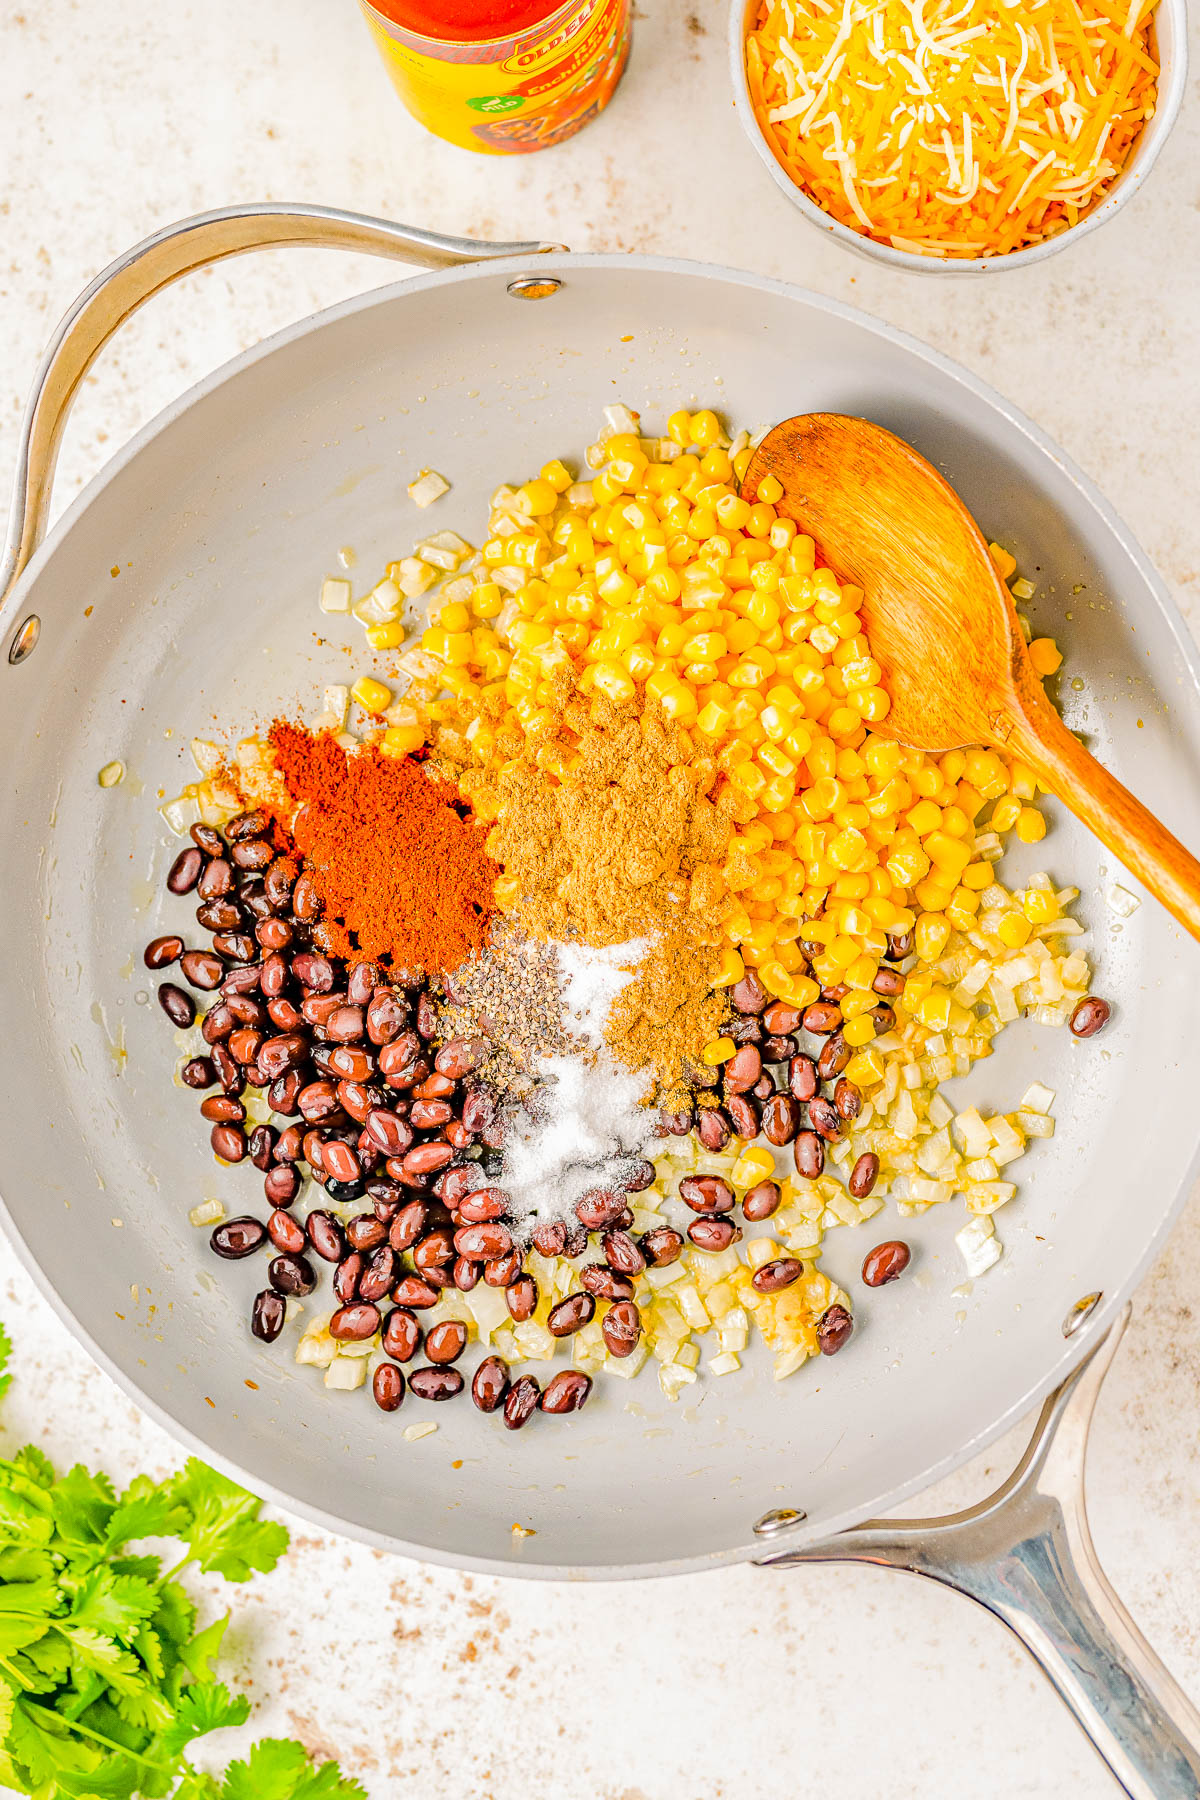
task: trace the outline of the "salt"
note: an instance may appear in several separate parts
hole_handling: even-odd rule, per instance
[[[651,1073],[621,1067],[603,1043],[604,1028],[613,1000],[635,972],[647,945],[640,940],[601,951],[573,945],[558,947],[564,985],[564,1010],[570,1038],[579,1046],[566,1054],[541,1056],[533,1069],[540,1087],[523,1112],[510,1121],[501,1179],[516,1216],[534,1225],[556,1222],[575,1223],[575,1203],[591,1189],[616,1186],[653,1131],[653,1116],[642,1103],[651,1083]]]

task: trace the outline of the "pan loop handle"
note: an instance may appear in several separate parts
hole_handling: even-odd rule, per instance
[[[1113,1327],[1045,1403],[1031,1440],[1017,1468],[993,1494],[970,1509],[939,1519],[870,1521],[825,1543],[761,1559],[761,1565],[776,1568],[809,1562],[851,1561],[890,1566],[939,1581],[976,1601],[1007,1625],[1034,1657],[1131,1800],[1196,1800],[1200,1793],[1200,1715],[1161,1663],[1114,1592],[1097,1559],[1085,1513],[1084,1468],[1087,1437],[1096,1400],[1129,1319],[1128,1306]]]
[[[59,443],[75,392],[97,354],[122,323],[155,294],[183,276],[236,254],[281,245],[342,248],[414,261],[435,268],[509,256],[533,256],[564,250],[564,246],[538,242],[490,243],[452,237],[348,211],[305,204],[263,203],[210,211],[177,221],[148,237],[107,266],[78,297],[56,329],[40,365],[22,423],[9,533],[0,567],[0,612],[45,532]]]

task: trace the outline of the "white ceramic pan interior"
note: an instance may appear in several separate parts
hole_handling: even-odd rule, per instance
[[[762,1360],[667,1404],[651,1370],[633,1384],[601,1379],[585,1413],[511,1434],[464,1403],[379,1415],[366,1393],[334,1394],[292,1360],[294,1328],[272,1349],[252,1340],[246,1320],[261,1268],[218,1263],[186,1214],[202,1198],[219,1195],[230,1214],[262,1209],[256,1173],[215,1163],[193,1097],[172,1082],[177,1047],[139,955],[150,936],[191,924],[190,907],[162,890],[174,848],[155,805],[192,777],[188,739],[312,711],[321,686],[366,666],[361,635],[317,614],[317,586],[349,544],[365,580],[430,527],[454,526],[475,542],[490,491],[558,454],[579,458],[608,401],[628,401],[657,429],[679,405],[709,404],[750,427],[813,409],[866,415],[908,439],[940,468],[1038,587],[1032,615],[1066,650],[1060,696],[1068,721],[1186,842],[1200,843],[1200,712],[1194,664],[1176,613],[1120,521],[1052,445],[994,394],[932,351],[845,308],[777,282],[665,259],[558,256],[536,266],[562,284],[538,301],[508,292],[531,264],[515,260],[412,279],[309,320],[228,366],[160,417],[88,488],[36,557],[3,619],[3,644],[29,612],[41,618],[40,642],[19,666],[0,663],[1,832],[6,936],[0,1179],[9,1222],[33,1271],[87,1344],[138,1402],[200,1451],[308,1516],[378,1544],[464,1565],[541,1574],[644,1574],[751,1556],[754,1521],[774,1507],[805,1511],[793,1547],[885,1508],[966,1457],[1042,1395],[1111,1321],[1164,1234],[1194,1156],[1194,947],[1150,900],[1122,923],[1104,905],[1115,862],[1053,805],[1046,843],[1006,859],[1010,881],[1039,868],[1080,886],[1097,991],[1115,1003],[1114,1023],[1093,1043],[1019,1023],[959,1092],[990,1108],[1012,1108],[1034,1076],[1058,1091],[1058,1134],[1019,1163],[1020,1196],[997,1217],[1004,1260],[968,1290],[954,1238],[960,1207],[827,1236],[826,1267],[851,1288],[868,1244],[898,1229],[916,1248],[912,1275],[861,1302],[851,1346],[776,1385]],[[403,488],[425,466],[454,484],[434,512],[417,514]],[[1060,1328],[1075,1301],[1097,1290],[1104,1298],[1071,1344]],[[129,771],[122,785],[102,792],[96,772],[115,758]],[[403,1427],[433,1417],[437,1434],[408,1443]]]

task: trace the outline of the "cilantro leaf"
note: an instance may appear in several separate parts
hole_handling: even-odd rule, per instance
[[[26,1444],[16,1454],[12,1461],[12,1466],[41,1488],[50,1488],[57,1478],[53,1465],[39,1447],[32,1444]]]
[[[249,1702],[245,1696],[233,1696],[223,1682],[205,1682],[192,1683],[182,1694],[175,1718],[161,1733],[159,1747],[164,1755],[176,1759],[192,1740],[215,1730],[244,1724],[249,1715]]]
[[[103,1543],[109,1519],[115,1507],[115,1495],[113,1487],[107,1476],[76,1465],[56,1485],[51,1494],[52,1513],[59,1535],[71,1546],[97,1546]]]
[[[60,1772],[57,1776],[57,1792],[81,1800],[130,1800],[137,1794],[142,1773],[140,1764],[131,1757],[112,1754],[87,1773]]]
[[[180,1657],[199,1683],[212,1679],[214,1663],[219,1655],[223,1637],[229,1622],[228,1615],[222,1615],[180,1648]]]
[[[191,1458],[173,1485],[173,1493],[191,1517],[178,1529],[202,1571],[221,1573],[228,1581],[246,1581],[253,1571],[271,1572],[290,1541],[284,1526],[259,1519],[261,1500],[214,1470]]]
[[[293,1740],[262,1739],[252,1747],[248,1760],[231,1762],[219,1800],[367,1800],[365,1792],[357,1782],[343,1777],[337,1763],[327,1762],[314,1769],[301,1745]]]
[[[126,1489],[108,1520],[105,1548],[111,1550],[146,1537],[174,1536],[186,1519],[185,1511],[172,1492],[172,1483],[158,1485],[147,1476],[140,1476]]]
[[[2,1324],[0,1324],[0,1397],[1,1399],[11,1383],[11,1376],[7,1371],[7,1366],[10,1359],[12,1347],[11,1341],[7,1332]]]
[[[91,1628],[124,1644],[130,1643],[141,1625],[152,1617],[158,1606],[158,1595],[151,1583],[137,1576],[116,1574],[102,1565],[91,1571],[77,1591],[69,1621],[74,1625]]]
[[[195,1609],[182,1586],[176,1580],[167,1580],[160,1585],[158,1606],[151,1622],[161,1638],[177,1648],[186,1645],[193,1633],[195,1621]]]

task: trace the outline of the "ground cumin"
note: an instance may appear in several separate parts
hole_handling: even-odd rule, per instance
[[[566,698],[556,738],[514,741],[509,759],[493,769],[472,769],[464,778],[481,816],[492,821],[486,849],[505,868],[504,903],[531,936],[605,947],[643,938],[651,940],[636,975],[619,996],[610,1015],[608,1037],[616,1056],[628,1066],[655,1070],[665,1098],[685,1085],[689,1062],[719,1031],[726,1003],[712,990],[728,899],[721,868],[731,829],[729,811],[715,797],[721,784],[718,768],[685,730],[666,721],[653,701],[616,708],[603,699]],[[561,777],[545,772],[557,760]]]

